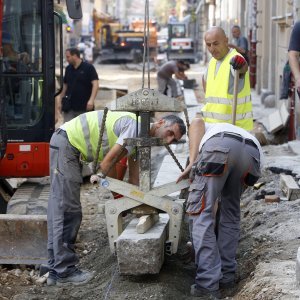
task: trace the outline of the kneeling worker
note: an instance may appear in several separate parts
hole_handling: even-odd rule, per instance
[[[192,241],[195,252],[195,262],[197,267],[195,283],[191,288],[191,295],[205,299],[220,299],[220,288],[233,287],[235,283],[236,261],[235,257],[239,239],[240,227],[240,199],[242,194],[248,186],[253,186],[260,176],[263,157],[262,149],[257,139],[245,130],[236,126],[225,123],[218,123],[214,124],[206,123],[198,117],[192,121],[189,131],[190,163],[178,179],[179,182],[191,172],[193,176],[186,209],[192,223]],[[218,224],[216,224],[215,213],[218,202],[220,206],[220,216]],[[215,233],[215,226],[217,226],[218,238]]]
[[[48,256],[49,276],[47,280],[47,285],[84,284],[94,277],[91,272],[79,270],[77,266],[79,260],[74,249],[76,238],[82,221],[82,210],[80,200],[80,186],[82,182],[81,161],[93,162],[95,157],[99,139],[99,132],[102,123],[103,111],[95,111],[82,114],[66,123],[54,132],[50,142],[50,194],[48,206]],[[108,111],[101,147],[99,155],[100,169],[103,173],[108,172],[115,157],[119,155],[125,138],[133,138],[137,136],[136,129],[136,115],[128,112],[112,112]],[[179,140],[187,132],[183,121],[178,116],[170,115],[151,125],[149,135],[153,137],[162,138],[168,144],[175,140]],[[128,153],[129,175],[129,182],[138,185],[139,180],[138,171],[138,162],[131,156],[133,149],[127,145],[120,158]],[[116,178],[116,171],[115,166],[107,175]]]

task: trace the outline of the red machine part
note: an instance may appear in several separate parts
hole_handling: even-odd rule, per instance
[[[49,143],[8,143],[6,153],[4,157],[0,162],[0,177],[41,177],[49,175]]]

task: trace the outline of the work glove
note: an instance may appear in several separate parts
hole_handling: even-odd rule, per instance
[[[237,56],[232,57],[230,61],[230,63],[232,66],[234,70],[238,70],[242,68],[246,63],[246,60],[244,59],[245,58],[239,55],[235,55]]]
[[[114,200],[115,199],[119,199],[123,197],[125,197],[121,194],[117,193],[113,193]]]

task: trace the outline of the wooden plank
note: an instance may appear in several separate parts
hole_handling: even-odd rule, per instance
[[[137,233],[142,234],[143,234],[155,224],[159,219],[159,218],[158,214],[154,214],[150,215],[145,215],[140,217],[137,225],[136,226]]]

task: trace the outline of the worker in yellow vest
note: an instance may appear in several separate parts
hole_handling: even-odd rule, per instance
[[[234,49],[230,49],[228,45],[228,39],[223,29],[219,27],[211,27],[205,34],[204,38],[208,51],[211,53],[212,57],[209,63],[207,71],[202,80],[206,103],[201,112],[205,122],[210,123],[232,123],[232,110],[234,79],[234,70],[239,69],[239,77],[237,101],[236,120],[236,125],[248,131],[253,130],[253,117],[250,85],[248,67],[246,60]]]
[[[93,273],[78,269],[76,265],[79,261],[74,249],[75,242],[82,218],[82,212],[80,200],[80,186],[82,182],[81,161],[91,162],[95,161],[103,115],[103,111],[94,111],[82,114],[66,123],[55,131],[50,141],[50,195],[48,205],[48,260],[49,276],[47,280],[47,285],[55,285],[62,286],[66,284],[72,284],[77,285],[86,283],[93,278]],[[108,176],[117,178],[115,166],[109,171],[115,157],[128,155],[129,175],[129,182],[138,185],[138,163],[133,156],[134,149],[129,145],[122,151],[122,147],[126,138],[135,138],[138,134],[136,115],[128,112],[114,112],[108,111],[98,159],[100,170],[104,173],[108,172]],[[185,124],[180,118],[174,115],[168,115],[151,125],[149,135],[154,137],[161,138],[167,143],[180,139],[186,132]]]

